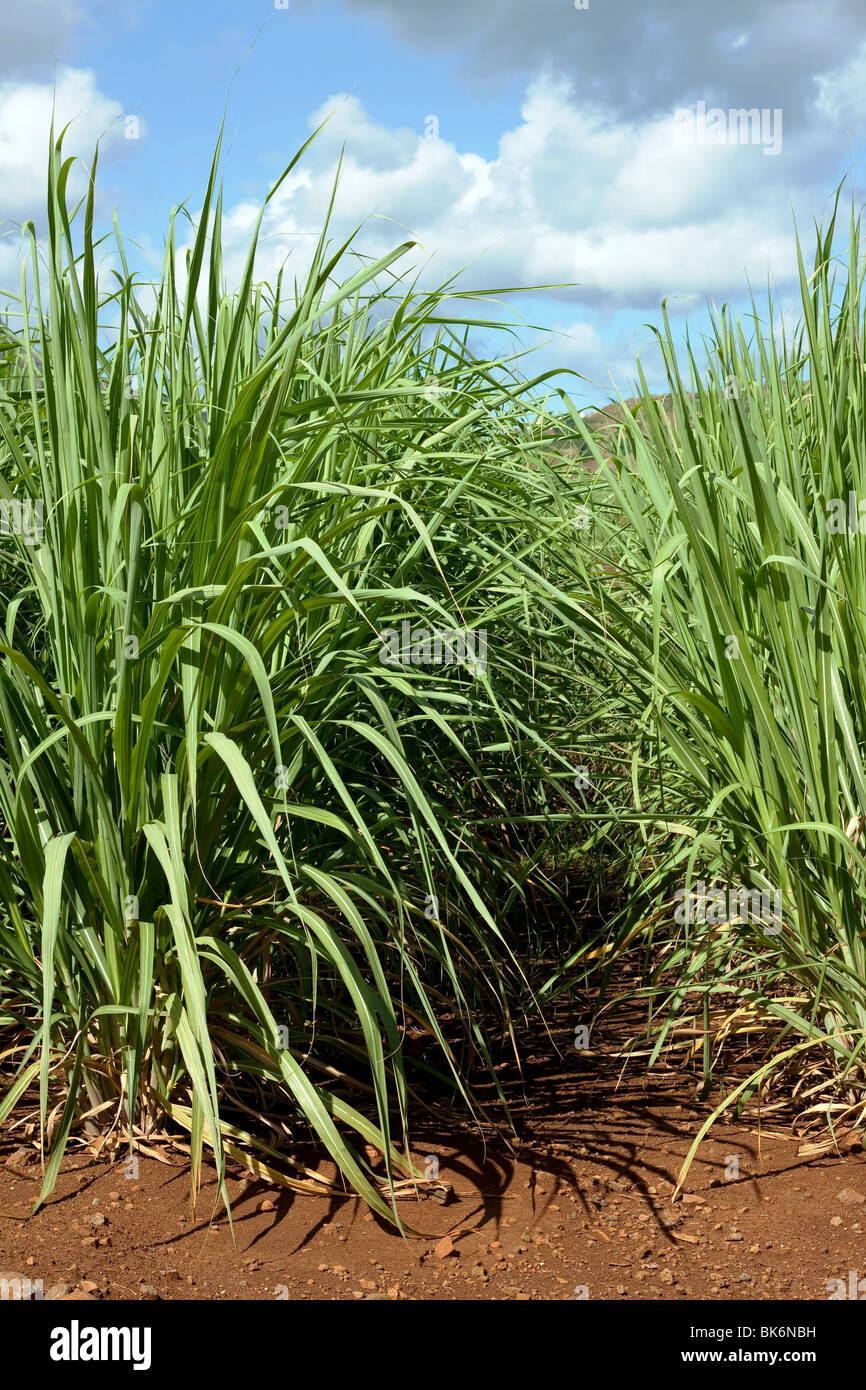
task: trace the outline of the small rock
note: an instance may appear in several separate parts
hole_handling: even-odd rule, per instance
[[[846,1205],[863,1205],[866,1199],[863,1194],[856,1190],[845,1188],[837,1195],[837,1200]]]
[[[105,1225],[108,1219],[101,1213],[97,1212],[92,1215],[89,1219],[88,1224],[94,1227],[99,1227]]]
[[[450,1236],[445,1236],[438,1242],[434,1248],[435,1255],[440,1259],[444,1259],[456,1253],[454,1245]]]
[[[66,1283],[56,1283],[47,1289],[44,1295],[44,1301],[59,1301],[65,1299],[72,1290],[70,1285]]]
[[[265,1198],[260,1201],[257,1208],[258,1212],[269,1212],[275,1210],[275,1202],[269,1198]]]

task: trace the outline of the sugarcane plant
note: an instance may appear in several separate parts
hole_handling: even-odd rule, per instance
[[[583,582],[578,650],[603,654],[604,672],[586,692],[603,727],[615,726],[632,759],[631,792],[593,815],[631,821],[638,848],[622,910],[597,941],[582,944],[568,965],[592,958],[611,979],[625,951],[643,948],[655,1039],[650,1062],[687,1022],[698,1025],[705,1095],[718,1048],[736,1036],[761,1040],[756,1068],[720,1101],[730,1105],[785,1073],[802,1107],[834,1126],[858,1124],[866,1107],[866,771],[866,375],[863,358],[866,306],[860,220],[851,212],[846,249],[839,253],[838,201],[828,228],[819,230],[811,267],[797,242],[802,315],[793,325],[782,317],[773,296],[745,316],[717,309],[701,349],[678,343],[666,314],[657,335],[668,383],[663,401],[653,394],[640,367],[636,395],[603,439],[591,434],[572,405],[574,428],[596,468],[587,486],[594,544],[576,555]],[[554,993],[568,975],[558,971],[547,992]]]
[[[471,346],[479,311],[453,283],[429,291],[410,269],[411,242],[373,261],[323,229],[301,275],[284,266],[273,286],[256,279],[257,222],[239,283],[227,288],[222,259],[219,145],[186,246],[178,246],[183,210],[172,213],[157,283],[138,277],[118,228],[98,236],[95,158],[79,202],[68,193],[74,164],[51,133],[46,238],[28,223],[19,301],[0,354],[0,562],[3,568],[0,677],[0,1013],[8,1084],[0,1119],[38,1112],[45,1177],[37,1205],[52,1191],[71,1134],[133,1153],[162,1133],[188,1137],[194,1198],[210,1151],[222,1200],[229,1158],[300,1191],[327,1194],[342,1182],[393,1221],[399,1189],[425,1180],[411,1156],[409,1130],[416,1081],[450,1087],[473,1114],[472,1071],[492,1065],[490,1038],[512,1033],[513,1008],[533,1007],[510,921],[531,877],[543,876],[544,840],[568,819],[562,803],[572,712],[556,607],[563,485],[546,466],[545,380],[524,380],[518,361],[484,359]],[[333,1163],[335,1177],[296,1155],[308,1139]]]

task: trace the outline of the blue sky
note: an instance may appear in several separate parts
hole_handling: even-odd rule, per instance
[[[124,160],[116,178],[126,207],[147,222],[149,207],[164,208],[166,199],[199,193],[226,101],[229,144],[223,166],[227,202],[264,195],[272,178],[308,134],[308,116],[333,94],[351,93],[386,126],[414,125],[422,135],[426,115],[436,112],[444,132],[471,134],[472,149],[494,157],[500,133],[518,118],[522,86],[513,74],[479,89],[463,79],[449,54],[424,55],[399,42],[382,22],[349,12],[338,2],[301,6],[294,0],[288,12],[265,2],[242,6],[222,0],[207,5],[148,2],[131,14],[123,6],[93,5],[91,22],[81,27],[75,47],[76,65],[95,69],[102,87],[140,115],[148,130],[134,160]]]
[[[537,366],[565,365],[599,384],[573,387],[581,403],[611,396],[610,374],[626,390],[635,352],[651,341],[644,324],[658,319],[661,299],[699,331],[706,297],[741,302],[748,276],[760,290],[771,275],[785,312],[795,313],[792,212],[809,238],[811,217],[825,215],[836,182],[849,171],[857,181],[866,108],[866,14],[855,0],[830,0],[821,6],[784,0],[761,7],[737,0],[713,12],[682,0],[647,8],[633,0],[592,0],[580,10],[569,0],[289,0],[288,10],[264,0],[253,3],[89,0],[0,0],[0,252],[0,283],[14,283],[18,223],[40,216],[44,153],[52,99],[63,119],[74,118],[68,145],[84,156],[104,131],[99,210],[107,218],[114,206],[145,267],[158,265],[169,207],[185,199],[195,214],[224,104],[228,101],[224,178],[229,275],[241,261],[254,209],[314,123],[332,110],[335,117],[304,163],[304,175],[278,194],[265,221],[261,272],[270,275],[289,251],[299,266],[322,211],[340,148],[348,150],[334,232],[366,219],[361,244],[378,252],[414,231],[431,257],[424,276],[434,281],[468,263],[465,282],[484,288],[516,284],[571,286],[515,298],[521,313],[544,331],[525,330],[526,343],[542,342]],[[761,119],[732,117],[735,108]]]

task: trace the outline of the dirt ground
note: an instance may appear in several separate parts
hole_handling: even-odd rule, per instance
[[[440,1178],[454,1188],[451,1202],[400,1202],[401,1216],[423,1234],[401,1237],[354,1199],[331,1201],[295,1195],[235,1176],[230,1182],[235,1237],[222,1210],[213,1218],[213,1174],[208,1171],[195,1220],[189,1215],[188,1170],[181,1155],[173,1155],[172,1166],[141,1158],[137,1182],[126,1178],[123,1164],[94,1160],[83,1147],[70,1152],[51,1200],[33,1217],[27,1216],[39,1189],[37,1172],[13,1135],[0,1150],[0,1277],[41,1279],[46,1299],[268,1300],[827,1300],[829,1280],[864,1281],[859,1296],[866,1297],[866,1156],[855,1137],[845,1152],[798,1159],[798,1143],[777,1120],[758,1131],[754,1124],[720,1124],[701,1148],[681,1200],[671,1206],[673,1179],[708,1108],[694,1100],[694,1076],[674,1069],[643,1073],[639,1063],[575,1053],[565,1031],[526,1063],[522,1082],[510,1083],[520,1141],[514,1156],[499,1142],[464,1134],[455,1122],[453,1134],[415,1133],[420,1163],[437,1156]]]

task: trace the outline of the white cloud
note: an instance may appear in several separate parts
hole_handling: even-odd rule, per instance
[[[862,136],[862,124],[866,115],[866,43],[864,43],[847,63],[834,71],[816,78],[818,93],[815,103],[817,110],[836,123],[851,123],[858,127],[855,133]]]
[[[17,292],[22,242],[20,227],[24,221],[34,221],[39,235],[45,231],[47,169],[52,110],[56,136],[69,124],[64,140],[64,156],[77,155],[83,162],[72,169],[68,186],[69,200],[80,197],[86,187],[86,168],[92,160],[97,140],[103,139],[103,146],[123,141],[123,123],[111,127],[122,111],[120,104],[100,91],[92,70],[66,68],[58,71],[55,83],[5,81],[0,84],[0,285]]]
[[[6,76],[42,75],[69,46],[84,17],[83,7],[74,0],[4,0],[0,6],[0,18],[3,40],[0,49],[0,72]]]
[[[44,207],[49,136],[53,106],[56,135],[67,123],[72,123],[64,141],[64,151],[91,160],[96,142],[121,113],[120,104],[99,91],[93,71],[67,68],[58,73],[56,83],[0,82],[0,218],[20,220],[38,215]],[[114,139],[123,133],[115,128]]]
[[[457,0],[342,0],[343,5],[370,25],[380,21],[401,39],[425,54],[445,51],[468,69],[476,89],[502,88],[517,73],[533,75],[544,69],[574,78],[578,90],[620,114],[654,116],[683,101],[704,98],[711,105],[782,108],[790,131],[809,121],[815,73],[828,71],[866,38],[866,12],[861,0],[763,0],[728,0],[722,5],[708,5],[689,0],[666,0],[664,5],[647,6],[646,0],[592,0],[588,9],[578,11],[570,0],[506,0],[471,4]],[[291,0],[298,9],[319,7],[321,0]]]
[[[587,394],[594,399],[600,400],[614,394],[618,388],[628,395],[637,376],[637,361],[638,357],[652,389],[663,389],[662,357],[656,337],[643,330],[627,330],[608,316],[603,316],[597,324],[584,318],[569,322],[556,322],[549,334],[539,334],[537,345],[541,350],[545,362],[560,369],[577,373],[586,385],[570,388],[574,395]]]
[[[541,284],[573,285],[551,293],[567,301],[649,307],[667,295],[700,298],[709,290],[724,296],[744,289],[744,271],[761,281],[770,273],[782,280],[794,271],[790,215],[781,174],[769,171],[758,146],[683,146],[676,138],[673,112],[640,123],[613,118],[576,99],[567,83],[547,77],[530,84],[517,127],[502,136],[496,158],[488,159],[445,140],[424,138],[422,130],[392,129],[374,121],[355,97],[334,96],[311,117],[311,126],[333,111],[332,119],[304,159],[302,175],[282,186],[265,214],[260,272],[272,276],[290,248],[295,274],[305,266],[331,193],[337,154],[345,141],[346,151],[336,206],[335,237],[364,222],[359,244],[370,255],[382,254],[413,232],[422,245],[414,264],[431,255],[427,283],[468,265],[465,282],[479,288]],[[224,221],[228,268],[238,274],[256,210],[246,204],[231,209]]]

